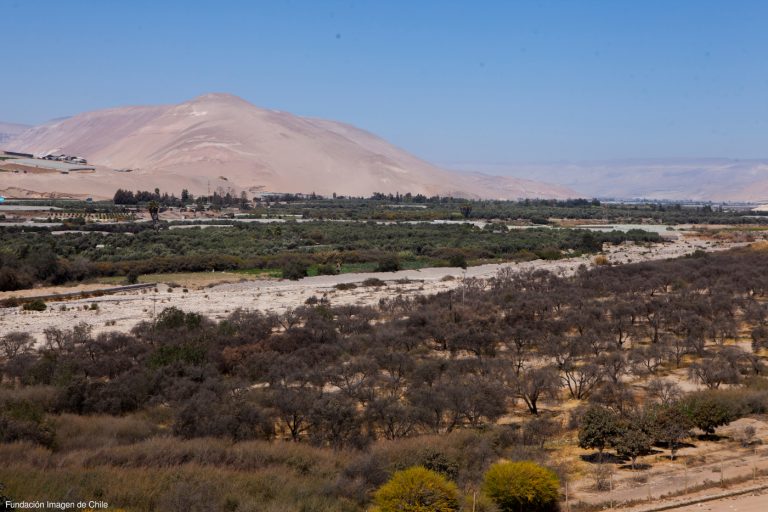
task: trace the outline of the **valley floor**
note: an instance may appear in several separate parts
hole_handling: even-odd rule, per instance
[[[148,320],[170,305],[219,320],[237,308],[280,313],[299,306],[311,297],[326,298],[336,305],[376,305],[382,299],[403,295],[432,294],[458,288],[465,278],[485,279],[492,277],[501,269],[509,268],[516,272],[547,270],[562,275],[572,274],[582,265],[592,266],[592,257],[584,256],[551,261],[539,260],[520,263],[486,264],[465,269],[442,267],[384,273],[353,273],[305,278],[298,281],[245,278],[239,274],[223,273],[223,284],[210,273],[199,273],[200,278],[176,280],[175,275],[153,288],[50,303],[45,312],[22,311],[21,307],[0,309],[0,331],[26,331],[42,341],[45,328],[69,329],[82,322],[92,324],[94,333],[109,331],[128,331],[140,321]],[[649,245],[624,244],[608,247],[604,253],[612,264],[620,264],[680,257],[698,250],[718,251],[745,245],[740,242],[729,242],[686,236],[664,243]],[[102,285],[87,285],[74,288],[64,287],[50,287],[36,291],[39,295],[106,288]],[[367,278],[385,281],[385,286],[360,286]],[[18,292],[2,292],[0,299],[22,294]],[[342,290],[335,287],[341,284],[356,284],[354,288]],[[34,290],[22,293],[29,297]]]

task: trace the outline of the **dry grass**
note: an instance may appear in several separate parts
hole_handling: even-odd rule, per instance
[[[81,500],[100,499],[108,502],[111,510],[119,508],[130,511],[204,511],[215,510],[254,511],[323,510],[332,511],[361,510],[358,505],[331,492],[341,457],[339,453],[291,443],[244,443],[235,445],[221,440],[209,439],[182,441],[171,438],[154,438],[134,445],[105,447],[89,452],[75,449],[66,453],[57,453],[26,443],[0,444],[0,459],[5,462],[0,469],[0,480],[6,487],[6,494],[15,500]],[[79,436],[85,435],[83,426],[66,418],[70,428],[80,428]],[[101,428],[96,428],[97,435],[101,435]]]
[[[88,416],[81,416],[73,414],[63,414],[52,419],[56,433],[56,450],[64,451],[86,450],[95,446],[104,448],[134,443],[146,440],[158,434],[161,430],[154,423],[135,415],[122,417],[104,415]]]
[[[182,467],[163,469],[135,469],[113,468],[79,469],[53,468],[43,470],[30,468],[0,469],[0,478],[6,485],[6,493],[15,500],[41,500],[72,501],[98,499],[107,501],[112,509],[119,508],[127,511],[146,512],[158,511],[169,512],[187,512],[221,510],[244,512],[258,511],[273,512],[293,510],[332,511],[355,510],[341,500],[326,497],[321,482],[308,479],[298,479],[289,471],[281,468],[265,471],[243,472],[186,465]]]
[[[548,455],[532,447],[522,447],[516,444],[512,429],[500,428],[485,432],[463,430],[441,435],[430,435],[393,441],[375,442],[367,451],[341,450],[315,447],[305,443],[255,441],[235,443],[226,440],[209,438],[182,440],[161,434],[126,444],[129,439],[149,434],[142,416],[108,418],[97,416],[81,418],[64,415],[55,420],[61,431],[72,438],[51,451],[28,443],[0,444],[0,479],[8,496],[18,500],[66,500],[99,499],[109,502],[110,510],[149,511],[177,511],[213,510],[287,512],[292,511],[363,512],[373,490],[387,479],[393,471],[414,465],[432,465],[451,474],[464,490],[480,480],[487,467],[501,456],[515,460],[532,459],[544,462]],[[89,436],[93,443],[90,449],[86,444]]]

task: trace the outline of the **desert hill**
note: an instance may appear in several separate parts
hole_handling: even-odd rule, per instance
[[[579,195],[570,189],[533,180],[443,170],[420,159],[368,132],[340,122],[306,118],[287,113],[259,108],[237,97],[226,94],[208,94],[178,105],[115,108],[85,113],[30,129],[12,139],[7,148],[36,154],[59,153],[81,156],[98,167],[92,174],[13,175],[0,184],[0,189],[14,187],[39,193],[64,193],[110,197],[117,188],[146,189],[158,187],[169,192],[188,188],[194,195],[221,188],[237,191],[314,192],[321,194],[368,195],[374,192],[406,192],[482,198],[508,198],[531,197],[564,198]]]

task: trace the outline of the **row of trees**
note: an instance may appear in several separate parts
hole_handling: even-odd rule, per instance
[[[113,196],[113,204],[118,205],[145,205],[153,201],[163,207],[179,207],[195,205],[202,209],[204,204],[208,204],[215,209],[226,207],[239,207],[246,210],[249,206],[249,201],[247,195],[244,191],[238,194],[231,190],[217,189],[212,195],[195,197],[186,189],[182,189],[179,198],[174,194],[162,193],[158,187],[152,191],[143,191],[139,190],[135,192],[128,190],[118,189]]]
[[[686,205],[670,203],[630,204],[604,204],[599,201],[586,199],[556,200],[540,200],[530,199],[518,201],[479,200],[471,201],[462,198],[414,196],[407,194],[375,194],[369,198],[325,198],[304,196],[289,200],[275,198],[267,207],[257,207],[256,215],[302,215],[306,218],[323,219],[390,220],[411,220],[462,219],[461,206],[471,206],[471,219],[499,220],[540,224],[550,224],[552,219],[568,219],[637,224],[650,222],[668,224],[751,224],[759,223],[764,220],[744,210],[731,209],[716,205]]]
[[[601,460],[605,449],[612,448],[619,457],[630,459],[633,470],[638,456],[649,453],[654,445],[667,447],[673,460],[681,443],[694,435],[693,428],[698,429],[703,437],[714,438],[716,429],[744,416],[768,413],[768,393],[762,381],[756,381],[757,387],[752,386],[745,389],[714,390],[710,389],[691,393],[683,396],[669,385],[654,381],[649,388],[649,399],[641,406],[622,410],[595,403],[578,416],[579,430],[579,446],[588,449],[597,449]],[[747,444],[751,441],[745,437],[742,441]]]

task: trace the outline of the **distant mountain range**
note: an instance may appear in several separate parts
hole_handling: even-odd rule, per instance
[[[634,159],[588,162],[559,162],[544,164],[456,164],[447,166],[457,170],[481,170],[488,173],[521,177],[544,177],[548,180],[579,191],[589,197],[628,199],[638,198],[678,200],[684,199],[722,201],[768,201],[768,159],[680,158],[676,159]]]
[[[5,174],[0,182],[0,188],[27,195],[91,195],[95,197],[111,197],[117,188],[154,189],[178,193],[185,187],[196,195],[219,189],[256,193],[260,191],[355,195],[369,195],[375,192],[457,196],[475,198],[565,198],[580,195],[573,190],[533,179],[492,176],[477,172],[465,173],[442,169],[418,158],[370,133],[350,125],[332,121],[306,118],[287,113],[260,108],[230,94],[208,94],[177,105],[123,107],[84,113],[29,129],[6,142],[5,149],[41,154],[60,153],[85,157],[97,167],[95,172],[86,174]]]
[[[31,126],[22,124],[6,123],[0,122],[0,146],[4,145],[5,143],[9,141],[13,138],[31,127]]]

